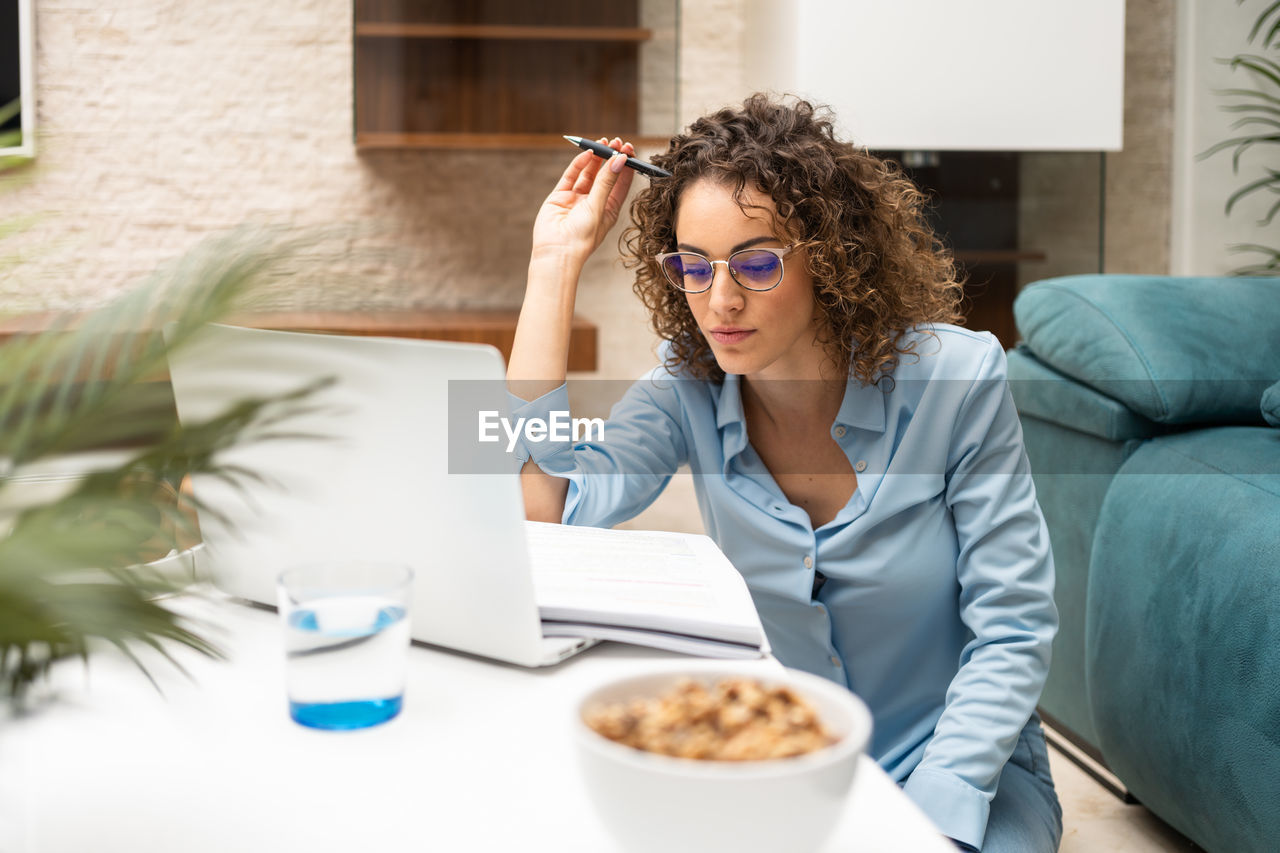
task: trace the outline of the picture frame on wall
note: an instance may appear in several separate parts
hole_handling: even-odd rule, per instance
[[[36,108],[34,66],[34,17],[33,0],[0,0],[0,117],[5,118],[0,124],[0,158],[31,158],[35,156],[35,140]],[[11,116],[6,108],[13,103],[17,103],[18,111]]]

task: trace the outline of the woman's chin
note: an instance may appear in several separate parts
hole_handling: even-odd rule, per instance
[[[758,368],[754,359],[750,359],[738,354],[729,354],[717,353],[716,358],[718,365],[725,374],[745,375],[755,372]]]

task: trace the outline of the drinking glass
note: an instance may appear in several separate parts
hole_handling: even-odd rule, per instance
[[[333,730],[358,729],[380,724],[395,717],[402,708],[410,630],[409,609],[413,572],[408,566],[360,561],[337,561],[297,566],[279,575],[278,599],[285,635],[287,692],[291,717],[303,726]]]

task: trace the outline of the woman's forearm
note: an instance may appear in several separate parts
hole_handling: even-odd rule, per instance
[[[620,152],[607,163],[586,151],[574,158],[535,218],[528,281],[507,369],[507,387],[514,396],[530,402],[561,386],[566,380],[570,337],[578,280],[585,262],[616,222],[634,173],[623,168],[633,146],[615,138],[609,145]],[[558,523],[562,518],[569,481],[545,473],[531,460],[522,467],[521,478],[527,518]]]
[[[526,400],[533,400],[559,387],[566,379],[570,337],[579,272],[583,264],[562,254],[546,254],[531,258],[527,288],[518,321],[507,373],[508,387],[512,394]],[[558,524],[562,518],[569,481],[545,473],[531,460],[526,462],[521,471],[521,484],[527,519]]]
[[[533,400],[559,387],[566,379],[569,343],[580,264],[562,256],[531,258],[528,285],[518,321],[507,373],[508,387],[512,394],[526,400]],[[521,469],[521,483],[526,515],[529,520],[556,523],[561,522],[568,488],[568,480],[545,473],[530,459]]]
[[[511,393],[525,400],[532,400],[560,386],[566,379],[571,328],[581,262],[560,253],[533,257],[530,261],[528,283],[518,321],[507,371],[508,386]]]
[[[527,520],[551,523],[560,523],[563,517],[569,483],[567,479],[548,474],[541,470],[534,461],[528,459],[521,470],[521,486]]]

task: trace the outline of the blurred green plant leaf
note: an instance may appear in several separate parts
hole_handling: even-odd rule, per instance
[[[308,399],[325,383],[316,383],[272,398],[247,398],[203,423],[178,425],[165,377],[169,355],[191,341],[207,325],[245,308],[256,287],[289,275],[318,237],[268,229],[245,229],[205,242],[103,308],[78,318],[64,317],[40,334],[14,338],[0,346],[0,696],[15,701],[57,661],[76,656],[87,660],[96,647],[113,646],[148,672],[137,651],[146,647],[174,662],[168,643],[216,656],[218,650],[170,607],[168,597],[185,589],[190,579],[155,571],[146,561],[197,541],[191,514],[174,498],[184,477],[202,473],[241,485],[258,475],[220,462],[222,452],[234,446],[288,436],[288,419],[315,406]],[[123,461],[85,474],[64,495],[28,506],[21,499],[25,473],[45,460],[104,446],[131,447]]]
[[[1232,57],[1216,60],[1234,71],[1244,70],[1255,85],[1251,88],[1233,88],[1217,90],[1218,97],[1237,100],[1222,105],[1223,111],[1248,114],[1231,124],[1231,131],[1253,130],[1253,132],[1220,141],[1199,154],[1196,159],[1206,159],[1228,149],[1232,150],[1232,172],[1240,175],[1243,157],[1251,151],[1261,151],[1268,157],[1263,163],[1263,177],[1252,177],[1230,194],[1224,205],[1224,214],[1229,217],[1239,202],[1258,193],[1280,192],[1280,158],[1276,154],[1280,139],[1280,83],[1280,63],[1272,56],[1242,52]],[[1260,44],[1263,49],[1273,51],[1280,49],[1280,0],[1276,0],[1265,7],[1255,18],[1247,36],[1246,43],[1252,44],[1266,28]],[[1268,260],[1235,269],[1236,275],[1264,275],[1277,273],[1276,259],[1280,254],[1276,249],[1251,243],[1231,246],[1231,252],[1261,252]],[[1259,226],[1269,226],[1280,211],[1280,202],[1276,202],[1258,221]],[[1237,5],[1243,5],[1245,0],[1237,0]]]
[[[1227,248],[1231,253],[1251,253],[1263,255],[1263,259],[1253,264],[1237,269],[1237,275],[1249,275],[1272,276],[1280,274],[1280,250],[1259,244],[1235,244]]]
[[[1252,43],[1265,24],[1268,18],[1280,11],[1280,0],[1276,0],[1264,10],[1257,18],[1248,35],[1248,42]],[[1280,32],[1280,16],[1276,21],[1263,40],[1263,47],[1270,46],[1272,42]],[[1243,0],[1237,0],[1239,5]]]
[[[1280,171],[1268,169],[1267,176],[1251,182],[1232,193],[1226,204],[1226,210],[1228,215],[1236,203],[1245,197],[1254,193],[1266,190],[1274,192],[1280,191]],[[1273,206],[1258,224],[1265,226],[1270,224],[1277,211],[1277,206]]]

